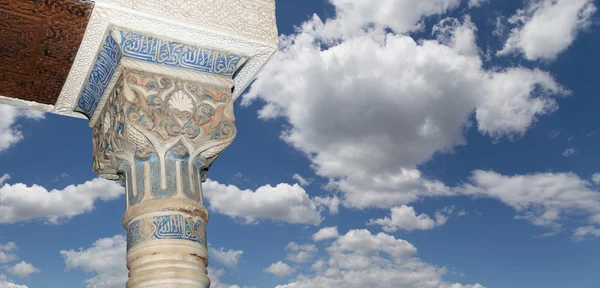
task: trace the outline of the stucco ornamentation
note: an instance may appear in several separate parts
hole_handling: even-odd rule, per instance
[[[231,87],[220,87],[207,84],[173,79],[157,74],[128,70],[124,70],[100,116],[94,129],[94,171],[105,178],[120,181],[127,187],[128,206],[136,205],[145,199],[159,199],[179,196],[201,202],[201,184],[207,170],[216,158],[234,139],[236,135],[231,94]]]

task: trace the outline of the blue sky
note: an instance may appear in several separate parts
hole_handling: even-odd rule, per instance
[[[204,187],[210,215],[208,230],[213,287],[438,287],[442,288],[521,287],[596,287],[600,279],[594,268],[600,266],[600,168],[600,127],[598,117],[597,69],[600,65],[597,0],[360,0],[302,1],[277,0],[277,15],[281,49],[236,106],[237,141],[214,163]],[[120,186],[96,178],[92,171],[91,130],[85,121],[0,106],[0,283],[0,287],[122,287],[126,278],[124,232],[120,220],[126,206]]]

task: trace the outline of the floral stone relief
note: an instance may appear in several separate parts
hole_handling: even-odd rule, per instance
[[[235,138],[236,132],[231,94],[232,85],[228,87],[216,87],[212,85],[175,79],[166,76],[125,69],[105,105],[93,131],[94,151],[93,170],[104,178],[120,181],[127,189],[127,197],[128,207],[139,203],[145,199],[157,199],[173,197],[177,195],[198,201],[202,200],[201,185],[211,164]]]

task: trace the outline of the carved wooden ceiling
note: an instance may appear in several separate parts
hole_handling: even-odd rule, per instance
[[[72,65],[86,29],[88,21],[94,6],[93,2],[88,0],[0,0],[0,95],[15,98],[47,104],[55,104]]]

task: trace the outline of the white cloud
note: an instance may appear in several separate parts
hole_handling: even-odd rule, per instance
[[[462,217],[468,215],[468,212],[464,209],[463,209],[459,211],[457,215],[458,217]]]
[[[0,177],[0,186],[6,182],[6,181],[10,179],[10,175],[8,174],[4,174],[4,175]]]
[[[211,281],[211,283],[210,287],[213,288],[242,288],[238,285],[232,285],[221,282],[220,278],[226,273],[223,269],[214,269],[208,268],[208,276]]]
[[[240,258],[244,252],[241,250],[226,250],[223,248],[217,249],[213,247],[209,247],[209,259],[214,260],[219,263],[226,266],[234,268],[238,265]]]
[[[0,264],[2,264],[11,262],[15,261],[19,259],[18,255],[14,252],[18,249],[17,245],[13,242],[8,242],[8,243],[1,245],[0,246]]]
[[[337,226],[333,227],[326,227],[321,229],[312,236],[313,241],[317,242],[320,241],[335,238],[337,238],[339,235]]]
[[[391,208],[391,216],[380,219],[371,219],[368,224],[371,225],[381,225],[384,231],[389,232],[394,232],[400,230],[410,231],[417,230],[429,230],[444,225],[447,221],[449,216],[453,210],[452,208],[445,208],[442,210],[436,212],[434,219],[423,213],[424,214],[417,215],[413,207],[404,205]]]
[[[0,104],[0,152],[7,150],[24,138],[23,134],[15,124],[20,118],[34,120],[39,120],[44,118],[44,114],[42,112],[18,108],[11,106]]]
[[[45,188],[37,185],[30,186],[20,183],[0,187],[0,223],[5,223],[10,224],[35,219],[44,219],[51,223],[58,223],[62,220],[94,210],[94,203],[99,200],[106,201],[117,199],[124,193],[124,188],[114,182],[97,178],[79,185],[71,185],[61,190],[53,190],[49,191]]]
[[[424,179],[415,167],[429,160],[435,153],[452,151],[454,147],[466,144],[464,133],[474,112],[478,131],[497,140],[504,136],[520,137],[542,116],[555,111],[557,107],[554,96],[568,94],[545,72],[517,67],[486,71],[475,41],[475,25],[468,19],[444,19],[434,30],[437,39],[418,41],[401,33],[412,29],[423,16],[442,13],[457,6],[460,1],[377,1],[341,0],[332,2],[338,12],[335,18],[324,21],[315,16],[301,26],[296,34],[281,37],[281,49],[262,71],[242,101],[246,105],[257,99],[265,100],[258,116],[263,119],[281,117],[288,122],[290,128],[282,133],[282,139],[303,153],[310,159],[317,174],[330,180],[330,187],[341,190],[343,206],[356,208],[379,207],[387,208],[412,202],[424,197],[449,195],[453,192],[440,181]],[[363,27],[371,23],[370,29],[359,32],[355,27]],[[399,34],[389,33],[380,27],[390,27]]]
[[[67,269],[80,269],[84,271],[96,274],[93,278],[86,279],[87,288],[117,288],[124,287],[128,278],[126,264],[126,238],[121,235],[117,235],[111,238],[103,238],[96,241],[90,248],[77,250],[64,250],[59,252],[64,258]]]
[[[264,269],[264,272],[267,272],[272,274],[276,276],[276,277],[283,278],[295,272],[297,270],[287,264],[280,261],[277,262],[272,264],[268,267]]]
[[[483,5],[484,4],[489,2],[489,0],[469,0],[469,6],[470,8],[475,7],[479,7]]]
[[[0,288],[28,288],[27,286],[23,285],[19,285],[11,282],[5,275],[1,274],[0,275]]]
[[[590,182],[571,173],[542,173],[523,175],[506,176],[490,171],[475,170],[470,179],[472,183],[466,185],[460,190],[467,195],[494,198],[499,200],[515,209],[520,214],[515,218],[528,220],[535,225],[551,228],[555,230],[562,230],[561,222],[567,214],[588,215],[591,223],[600,223],[600,192],[593,190]]]
[[[337,215],[339,212],[339,206],[341,202],[341,200],[336,196],[332,196],[334,197],[314,197],[314,201],[317,206],[327,208],[327,209],[331,215]]]
[[[255,223],[262,219],[267,219],[295,224],[304,224],[319,225],[322,219],[316,205],[309,197],[305,190],[297,184],[292,185],[281,183],[274,187],[267,185],[260,187],[255,191],[247,190],[242,190],[233,185],[225,185],[209,179],[203,185],[204,194],[210,203],[210,209],[216,212],[235,218],[241,218],[247,223]]]
[[[33,264],[23,261],[22,261],[8,268],[7,267],[7,271],[12,274],[21,278],[26,278],[30,276],[31,274],[40,272],[40,270],[32,265]]]
[[[310,185],[313,181],[313,179],[306,179],[300,175],[298,174],[294,174],[292,178],[299,182],[298,183],[299,185],[304,186]]]
[[[286,256],[286,260],[296,263],[306,263],[313,260],[319,249],[314,245],[310,244],[300,245],[294,242],[290,242],[286,247],[287,254]]]
[[[591,25],[593,16],[597,9],[593,0],[531,0],[525,9],[520,10],[508,20],[511,25],[514,26],[502,50],[498,51],[497,55],[504,55],[516,52],[521,52],[529,60],[536,60],[540,59],[553,60],[570,46],[576,38],[577,34]]]
[[[572,237],[576,240],[581,241],[587,239],[600,237],[600,229],[597,228],[593,226],[584,226],[582,227],[578,227],[574,233]]]
[[[562,154],[562,156],[567,157],[575,156],[577,154],[577,150],[574,148],[573,147],[566,149]]]
[[[479,284],[466,286],[459,284],[448,283],[442,280],[442,276],[446,273],[446,269],[423,262],[414,256],[418,249],[408,242],[384,233],[374,235],[366,230],[352,230],[332,243],[327,249],[329,256],[328,261],[318,260],[312,266],[316,271],[314,275],[306,275],[300,276],[289,284],[276,286],[279,288],[307,287],[316,288],[343,287],[353,288],[372,287],[390,288],[394,287],[413,288],[484,288]]]

